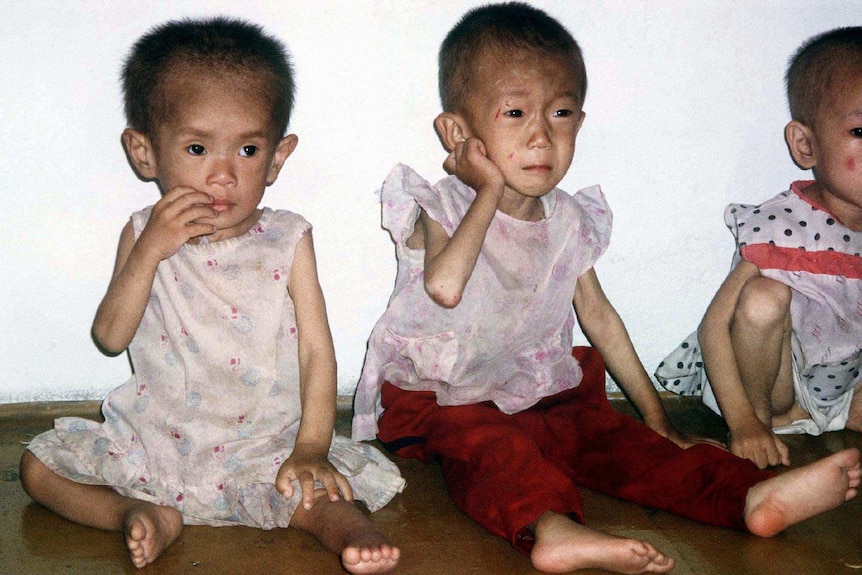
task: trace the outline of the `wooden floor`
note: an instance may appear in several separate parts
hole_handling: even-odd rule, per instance
[[[312,537],[292,529],[265,531],[241,527],[222,528],[186,527],[180,538],[157,562],[139,571],[130,566],[120,534],[95,530],[67,522],[27,499],[18,480],[18,462],[26,440],[49,427],[57,415],[81,415],[96,419],[98,412],[94,402],[0,406],[0,575],[106,574],[131,573],[176,575],[257,574],[342,574],[338,558],[324,550]],[[676,575],[805,575],[862,574],[862,497],[850,502],[837,510],[805,522],[772,539],[767,540],[728,530],[700,525],[684,519],[585,491],[587,525],[613,534],[643,538],[676,559]],[[407,488],[390,505],[372,516],[377,525],[402,549],[401,573],[410,575],[535,574],[527,558],[512,550],[506,542],[491,536],[459,512],[447,496],[438,467],[405,460],[397,460],[407,481]],[[697,403],[674,397],[665,400],[673,421],[681,431],[719,438],[726,432],[721,421]],[[862,435],[841,431],[818,438],[798,436],[788,438],[794,464],[804,464],[846,447],[862,447]],[[340,413],[339,432],[344,433],[349,425],[349,413]]]

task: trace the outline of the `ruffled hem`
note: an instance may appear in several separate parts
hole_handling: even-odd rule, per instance
[[[228,481],[223,477],[214,481],[218,486],[182,484],[179,480],[152,479],[145,471],[146,460],[135,466],[117,452],[106,451],[103,456],[87,456],[86,445],[107,445],[98,423],[78,418],[63,418],[57,423],[79,429],[71,440],[68,432],[52,430],[39,435],[30,442],[28,449],[50,469],[59,475],[78,483],[109,486],[124,496],[173,507],[182,512],[185,524],[214,526],[241,525],[262,528],[287,527],[294,512],[301,501],[301,491],[298,483],[294,483],[294,494],[288,499],[276,490],[273,479],[278,467],[240,476]],[[396,465],[375,448],[340,436],[334,436],[328,457],[331,463],[350,483],[355,499],[363,501],[371,512],[377,511],[403,490],[405,483]],[[102,454],[102,446],[95,450]],[[280,460],[289,455],[290,449]]]

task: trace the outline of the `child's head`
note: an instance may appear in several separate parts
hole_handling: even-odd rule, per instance
[[[587,87],[586,69],[580,49],[574,38],[559,22],[542,11],[522,3],[510,3],[481,6],[467,12],[445,38],[440,48],[438,61],[439,69],[438,86],[442,107],[445,112],[462,112],[468,97],[476,87],[477,73],[488,57],[512,58],[513,55],[530,53],[547,56],[556,56],[568,61],[578,86],[578,102],[583,105]]]
[[[787,94],[792,119],[810,127],[815,127],[819,114],[835,104],[835,99],[841,97],[842,90],[846,83],[854,81],[862,74],[862,27],[848,27],[833,30],[811,38],[802,45],[791,60],[786,75]]]
[[[521,3],[507,3],[477,7],[465,14],[443,41],[439,55],[439,89],[444,112],[435,120],[435,126],[446,148],[451,151],[467,139],[476,138],[482,142],[487,157],[502,171],[507,189],[531,197],[539,197],[554,188],[565,175],[572,161],[576,137],[583,118],[582,110],[587,84],[585,65],[577,42],[561,24],[540,10]]]
[[[122,74],[129,127],[123,133],[123,141],[130,159],[140,177],[158,182],[164,196],[172,192],[199,211],[217,215],[200,220],[212,224],[216,231],[209,239],[216,240],[244,233],[260,217],[259,205],[266,187],[274,182],[284,162],[296,146],[296,135],[284,135],[290,115],[293,99],[292,71],[286,51],[280,42],[263,34],[259,27],[240,21],[218,18],[210,20],[169,22],[152,30],[135,44]]]
[[[169,94],[170,82],[174,77],[194,73],[215,76],[229,74],[256,78],[263,82],[265,89],[258,95],[270,108],[273,136],[276,140],[285,134],[294,101],[294,82],[291,64],[283,44],[278,40],[263,33],[260,27],[246,22],[224,18],[214,18],[207,20],[191,20],[171,21],[154,28],[136,42],[123,68],[122,82],[125,99],[125,111],[129,127],[152,138],[156,126],[168,120],[174,106]]]
[[[786,77],[788,97],[792,119],[785,130],[786,141],[795,162],[803,169],[813,169],[817,184],[812,190],[816,197],[837,215],[842,216],[838,212],[851,207],[862,211],[862,26],[836,29],[814,37],[803,44],[791,60]],[[848,212],[842,215],[848,218],[852,217]]]

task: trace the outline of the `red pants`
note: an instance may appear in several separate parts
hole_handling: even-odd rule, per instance
[[[745,530],[743,511],[748,488],[774,475],[758,469],[755,464],[708,445],[700,445],[684,450],[627,415],[617,413],[608,402],[604,387],[604,363],[594,348],[575,348],[574,354],[585,373],[581,386],[544,399],[525,411],[510,415],[503,414],[491,403],[444,407],[438,406],[434,392],[405,391],[384,382],[381,402],[385,410],[379,421],[378,437],[394,455],[426,461],[439,460],[450,494],[461,509],[491,533],[506,538],[517,550],[528,554],[534,540],[528,526],[547,510],[564,514],[583,524],[583,506],[578,486],[713,525]]]

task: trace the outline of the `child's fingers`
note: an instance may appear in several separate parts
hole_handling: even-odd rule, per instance
[[[325,473],[317,480],[322,483],[330,501],[337,501],[341,498],[337,481],[333,474]]]
[[[179,202],[185,205],[190,205],[194,203],[203,204],[212,204],[213,198],[208,194],[188,186],[177,186],[164,195],[160,201],[165,204],[173,204]]]
[[[280,472],[276,479],[275,485],[277,490],[286,498],[288,499],[292,497],[294,491],[292,483],[290,477],[282,477]]]
[[[455,174],[457,165],[455,152],[454,150],[449,153],[443,165],[444,170],[449,174]]]
[[[789,449],[785,443],[780,439],[776,435],[775,438],[776,447],[778,451],[780,459],[779,463],[786,466],[790,465]]]
[[[315,490],[314,485],[314,476],[310,473],[304,473],[300,475],[299,480],[302,497],[302,504],[305,510],[310,510],[314,503],[314,494]]]
[[[487,157],[486,149],[482,140],[475,138],[470,138],[464,142],[464,156],[468,158],[476,158],[480,157],[483,158]]]
[[[335,474],[335,481],[342,496],[346,501],[352,502],[354,499],[354,495],[351,487],[349,483],[346,478],[339,473]]]

